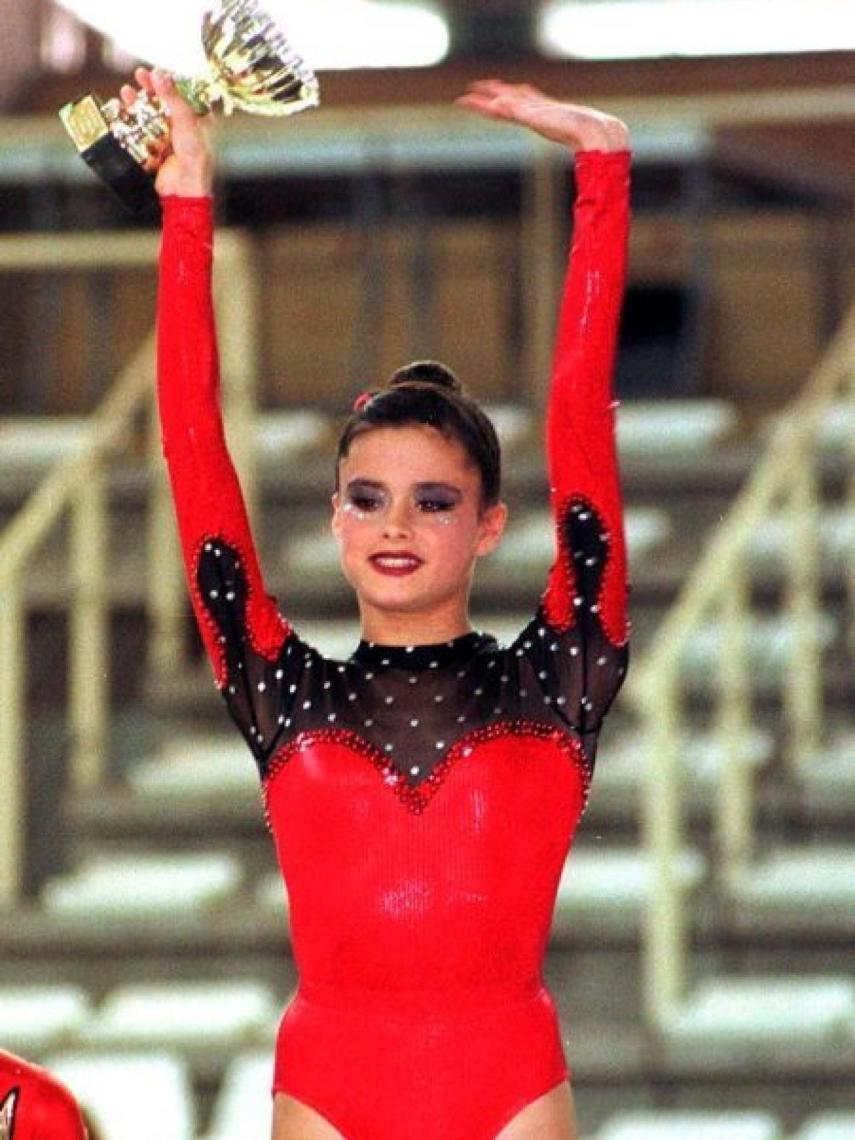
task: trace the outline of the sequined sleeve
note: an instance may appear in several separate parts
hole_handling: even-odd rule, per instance
[[[157,313],[157,391],[164,453],[169,472],[190,593],[206,651],[234,719],[259,759],[269,752],[281,710],[276,697],[285,680],[282,663],[292,631],[265,590],[240,486],[226,443],[220,408],[220,371],[211,283],[213,252],[213,207],[211,198],[164,197]]]
[[[629,215],[630,152],[588,151],[577,155],[572,247],[561,306],[547,417],[547,449],[552,508],[556,531],[556,554],[538,615],[517,641],[542,691],[585,742],[591,767],[600,725],[622,683],[628,666],[627,567],[621,492],[615,434],[616,408],[612,388],[619,320],[626,280]]]

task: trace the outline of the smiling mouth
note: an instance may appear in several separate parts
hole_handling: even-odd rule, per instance
[[[369,561],[376,570],[384,575],[401,576],[415,572],[422,564],[422,560],[411,554],[400,554],[384,553],[372,556]]]

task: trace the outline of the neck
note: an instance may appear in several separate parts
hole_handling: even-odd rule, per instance
[[[360,605],[361,633],[363,640],[382,645],[413,645],[436,644],[450,641],[474,631],[465,607],[462,611],[456,607],[453,611],[433,613],[429,615],[422,613],[407,613],[383,611],[367,605]]]

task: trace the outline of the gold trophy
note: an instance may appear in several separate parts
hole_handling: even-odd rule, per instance
[[[317,105],[320,101],[317,77],[291,47],[282,31],[255,0],[215,0],[214,7],[203,16],[202,41],[209,73],[201,77],[176,77],[177,88],[199,114],[206,114],[220,101],[227,115],[236,108],[264,116],[287,116]],[[160,145],[170,132],[169,119],[161,103],[142,92],[130,108],[117,98],[104,103],[92,92],[62,108],[59,116],[85,162],[105,181],[128,209],[137,213],[157,203],[153,177],[143,169],[152,145]]]

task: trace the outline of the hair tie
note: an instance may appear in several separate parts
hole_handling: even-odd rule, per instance
[[[378,392],[369,390],[361,393],[354,402],[353,407],[353,411],[356,413],[360,413],[364,411],[367,406]]]

